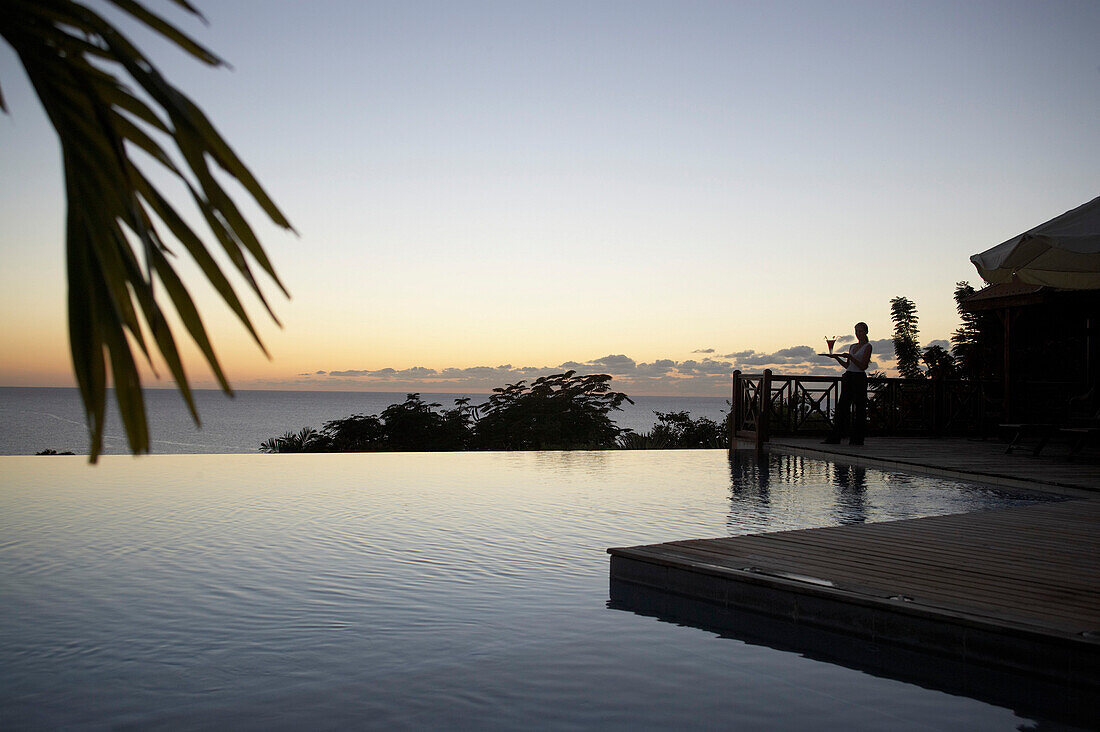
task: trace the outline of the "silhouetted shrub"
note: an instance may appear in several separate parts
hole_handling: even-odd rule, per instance
[[[609,390],[610,375],[600,374],[580,376],[571,370],[564,373],[537,378],[528,388],[523,381],[494,390],[487,403],[477,407],[481,417],[474,423],[475,444],[481,449],[518,450],[573,449],[580,448],[612,448],[624,430],[618,428],[609,416],[610,410],[619,410],[623,400],[634,404],[625,394]]]
[[[259,451],[269,453],[288,453],[321,452],[322,441],[319,434],[310,427],[305,427],[297,433],[286,432],[282,437],[272,438],[262,443]]]
[[[693,420],[687,411],[665,413],[654,412],[658,419],[651,433],[647,436],[653,447],[686,448],[719,448],[728,446],[728,432],[726,426],[706,417],[702,417]]]
[[[385,427],[378,416],[358,414],[342,419],[325,422],[322,432],[325,440],[325,451],[342,452],[353,452],[373,450],[379,449],[385,437]]]
[[[617,427],[608,415],[610,411],[619,409],[623,401],[632,403],[625,394],[609,390],[610,375],[578,376],[573,370],[564,373],[538,378],[528,387],[523,381],[495,389],[487,403],[471,407],[468,398],[457,399],[453,408],[439,411],[441,404],[424,402],[417,393],[408,394],[404,402],[387,407],[380,415],[357,415],[327,422],[319,433],[309,428],[262,442],[261,452],[311,452],[484,450],[518,450],[604,448],[615,447],[617,438],[627,431]]]

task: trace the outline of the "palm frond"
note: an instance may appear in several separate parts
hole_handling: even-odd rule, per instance
[[[132,453],[149,452],[149,437],[134,347],[152,365],[151,345],[165,363],[195,419],[199,419],[176,341],[154,288],[157,280],[225,392],[232,393],[194,302],[172,264],[162,230],[181,245],[262,350],[263,345],[233,286],[206,244],[128,155],[130,146],[142,150],[182,183],[229,261],[275,319],[252,269],[253,263],[266,273],[283,293],[287,293],[260,242],[233,199],[215,179],[209,160],[238,181],[276,225],[292,231],[290,223],[194,102],[168,82],[155,67],[116,27],[76,0],[6,0],[0,19],[0,35],[14,48],[60,140],[67,200],[66,236],[70,342],[74,370],[88,420],[93,463],[102,450],[108,369]],[[226,65],[220,58],[135,0],[106,0],[205,64]],[[177,165],[157,137],[173,142],[183,165]],[[151,104],[136,96],[123,80],[127,77],[147,95]],[[170,0],[185,11],[200,15],[187,0]],[[0,110],[8,111],[0,96]]]

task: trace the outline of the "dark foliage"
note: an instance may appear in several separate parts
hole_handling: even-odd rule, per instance
[[[321,444],[320,435],[310,427],[305,427],[297,433],[286,432],[283,436],[272,438],[262,443],[259,451],[269,453],[288,453],[319,452]]]
[[[60,143],[67,211],[65,228],[69,335],[74,373],[84,407],[90,438],[89,460],[94,463],[102,449],[109,382],[112,386],[132,453],[148,453],[150,445],[138,359],[163,361],[198,424],[199,416],[176,343],[180,331],[189,333],[224,392],[232,393],[188,286],[176,269],[178,253],[185,251],[197,266],[195,278],[205,278],[259,345],[259,336],[226,274],[235,271],[271,313],[254,271],[264,270],[286,294],[257,236],[224,183],[234,178],[276,225],[291,230],[288,221],[199,108],[156,69],[152,61],[112,23],[84,3],[73,0],[6,0],[0,4],[0,35],[17,54]],[[203,63],[220,67],[224,61],[135,0],[110,0],[112,15],[126,16]],[[174,176],[185,185],[213,236],[203,236],[157,187]],[[174,0],[175,6],[202,18],[187,0]],[[170,302],[180,325],[173,324],[165,305]],[[213,251],[226,254],[223,265]],[[0,94],[0,111],[8,111]]]
[[[523,381],[496,389],[486,404],[471,406],[468,398],[456,400],[454,408],[439,411],[441,404],[424,402],[418,394],[408,394],[404,403],[390,405],[379,415],[357,415],[327,422],[319,433],[309,428],[265,441],[260,448],[262,452],[442,451],[453,450],[525,450],[611,448],[623,431],[609,417],[610,411],[619,409],[623,401],[632,403],[625,394],[609,390],[610,375],[579,375],[570,371],[540,378],[527,387]]]
[[[319,432],[307,427],[296,434],[288,432],[284,436],[270,439],[261,444],[260,451],[269,453],[304,452],[422,451],[462,450],[470,447],[472,407],[467,406],[468,399],[457,400],[454,408],[438,412],[440,404],[423,402],[418,393],[410,393],[404,402],[387,407],[380,415],[356,415],[327,422]]]
[[[609,417],[610,410],[619,410],[623,401],[634,404],[625,394],[611,391],[609,383],[612,376],[604,374],[581,376],[571,370],[564,373],[538,378],[528,388],[523,381],[494,390],[487,403],[479,407],[480,417],[474,427],[476,445],[482,449],[531,450],[592,448],[612,448],[622,432]]]
[[[961,324],[951,337],[952,352],[956,360],[960,376],[971,379],[996,378],[999,372],[1002,331],[997,317],[992,311],[978,312],[971,312],[964,309],[963,304],[976,291],[967,281],[956,282],[954,297]]]
[[[391,405],[382,412],[383,439],[378,449],[408,451],[462,450],[469,446],[469,418],[463,404],[441,413],[436,411],[441,405],[437,403],[424,403],[416,393],[408,394],[404,403]]]
[[[323,445],[324,451],[343,452],[355,452],[375,450],[385,441],[386,432],[382,420],[376,415],[366,415],[358,414],[341,419],[326,422],[322,431],[325,441]]]
[[[725,426],[705,417],[701,417],[693,420],[686,411],[668,413],[654,412],[658,419],[649,437],[657,446],[675,448],[719,448],[728,446],[728,431]]]
[[[954,379],[959,377],[957,361],[950,352],[938,345],[931,345],[924,349],[922,359],[927,366],[927,376],[934,379]]]
[[[921,358],[921,352],[918,339],[919,333],[917,326],[918,318],[915,303],[904,296],[899,296],[891,300],[891,317],[894,324],[893,344],[897,363],[897,369],[900,375],[905,378],[922,378],[924,374],[920,366]]]

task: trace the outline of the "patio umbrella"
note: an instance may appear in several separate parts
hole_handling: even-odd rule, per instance
[[[983,279],[993,285],[1015,281],[1064,289],[1100,289],[1100,196],[1086,203],[984,252],[974,255],[970,258]]]

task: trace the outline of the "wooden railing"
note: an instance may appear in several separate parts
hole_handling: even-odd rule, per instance
[[[929,435],[988,434],[996,421],[999,399],[990,397],[996,385],[976,381],[891,378],[882,377],[869,379],[867,417],[869,434],[888,435]],[[824,435],[832,428],[840,392],[840,376],[775,375],[770,369],[760,374],[744,374],[734,371],[730,427],[731,447],[751,445],[760,448],[771,436]]]

